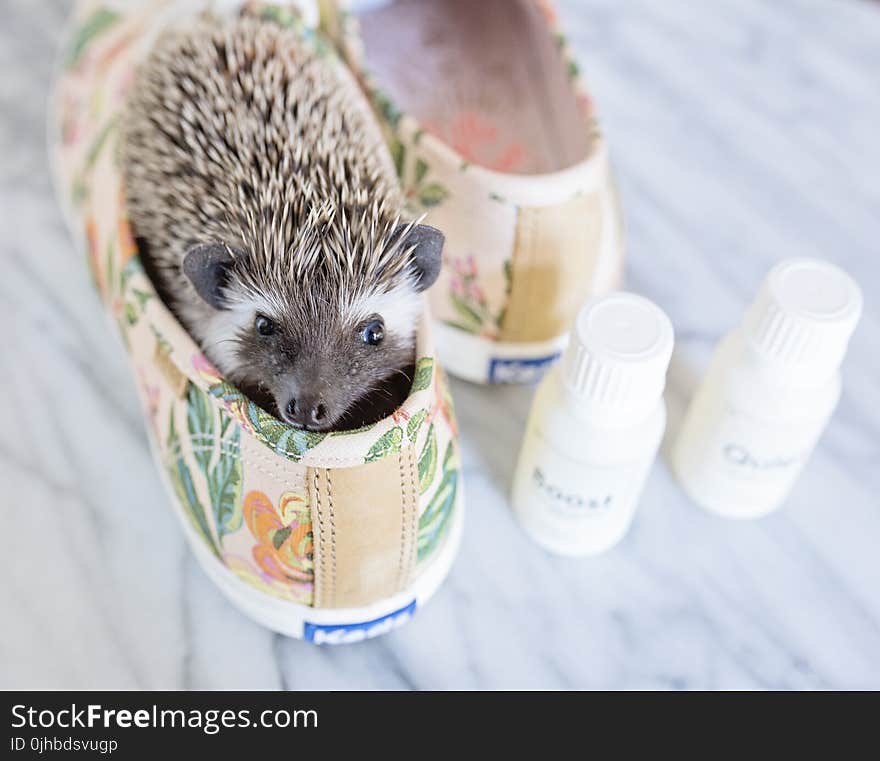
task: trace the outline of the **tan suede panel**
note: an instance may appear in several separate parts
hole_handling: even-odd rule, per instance
[[[521,207],[518,212],[516,238],[511,267],[511,290],[499,340],[511,342],[535,342],[556,338],[569,330],[579,309],[592,293],[592,279],[600,249],[602,219],[599,193],[577,197],[563,204],[547,207]]]
[[[315,587],[314,606],[321,608],[343,608],[363,606],[391,596],[407,587],[415,564],[416,554],[418,513],[416,460],[413,445],[376,462],[351,468],[310,468],[307,475],[314,535]]]

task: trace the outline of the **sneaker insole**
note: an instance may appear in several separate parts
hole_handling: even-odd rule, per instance
[[[568,79],[568,72],[551,33],[534,2],[519,0],[393,0],[359,14],[367,65],[378,85],[400,107],[472,163],[505,173],[536,174],[560,170],[586,159],[590,151],[590,135]]]

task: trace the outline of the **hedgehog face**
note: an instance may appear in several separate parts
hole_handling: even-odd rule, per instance
[[[272,398],[276,414],[288,423],[307,430],[324,431],[344,428],[349,417],[353,417],[361,400],[382,389],[396,375],[408,376],[407,385],[411,382],[411,368],[414,362],[414,330],[421,308],[421,301],[414,289],[401,287],[390,292],[338,311],[335,317],[316,322],[308,317],[316,305],[304,296],[300,303],[292,302],[282,310],[267,301],[252,302],[248,310],[253,320],[237,329],[233,351],[236,374],[245,384],[261,385]]]
[[[423,308],[421,291],[435,280],[440,248],[428,267],[420,265],[426,251],[410,248],[411,266],[401,267],[394,276],[354,288],[318,269],[309,276],[280,283],[267,271],[259,271],[260,261],[226,246],[210,245],[193,248],[184,263],[184,271],[202,299],[214,307],[204,330],[203,346],[213,362],[231,380],[293,426],[316,431],[342,430],[382,418],[394,410],[381,402],[403,399],[412,381],[416,328]]]

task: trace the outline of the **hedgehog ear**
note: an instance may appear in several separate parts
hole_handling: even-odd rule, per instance
[[[436,228],[423,224],[411,226],[405,225],[398,228],[402,234],[410,227],[404,244],[407,248],[414,246],[411,255],[415,271],[417,275],[416,287],[419,292],[424,291],[432,285],[437,279],[441,270],[442,252],[445,238],[443,233]]]
[[[183,271],[194,287],[197,292],[205,302],[217,309],[225,309],[228,305],[223,297],[223,290],[229,280],[229,272],[235,260],[230,248],[223,244],[211,243],[213,244],[197,244],[188,249],[185,255],[182,267]]]

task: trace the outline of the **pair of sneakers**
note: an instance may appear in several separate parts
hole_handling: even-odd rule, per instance
[[[408,620],[448,575],[462,535],[464,502],[456,423],[436,352],[453,374],[479,382],[530,381],[557,356],[577,309],[588,297],[617,285],[621,270],[621,231],[604,143],[550,7],[534,0],[399,0],[348,5],[313,1],[299,13],[304,24],[324,30],[313,41],[330,39],[363,88],[384,131],[412,212],[446,233],[444,270],[430,293],[435,330],[418,329],[416,377],[409,398],[391,417],[360,430],[319,434],[295,429],[270,415],[225,382],[162,303],[143,267],[128,223],[119,147],[119,127],[138,62],[166,27],[207,7],[236,14],[244,5],[300,24],[292,2],[272,5],[240,0],[77,0],[70,37],[62,53],[53,103],[51,148],[59,197],[77,241],[83,241],[94,279],[131,357],[156,462],[195,557],[221,590],[251,618],[282,633],[319,642],[348,642],[380,634]]]

